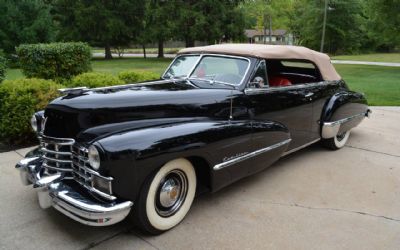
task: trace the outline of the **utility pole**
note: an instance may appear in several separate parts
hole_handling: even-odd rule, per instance
[[[272,16],[270,12],[269,17],[269,43],[272,44]]]
[[[263,43],[266,44],[266,21],[267,23],[266,19],[266,15],[264,12],[263,21]]]
[[[322,37],[321,41],[320,52],[323,52],[324,48],[325,35],[326,29],[327,14],[328,6],[328,0],[325,0],[324,15],[323,24]]]

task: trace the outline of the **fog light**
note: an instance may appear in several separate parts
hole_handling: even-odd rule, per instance
[[[105,179],[95,175],[93,175],[92,178],[92,187],[104,193],[112,195],[111,194],[111,184],[110,180]]]
[[[88,158],[90,166],[95,170],[98,170],[100,167],[100,157],[99,153],[97,149],[94,145],[91,145],[88,150]]]

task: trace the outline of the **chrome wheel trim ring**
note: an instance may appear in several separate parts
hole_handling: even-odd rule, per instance
[[[164,178],[160,181],[155,199],[155,207],[157,214],[163,217],[169,217],[173,215],[178,212],[184,202],[185,201],[188,189],[188,181],[187,177],[184,172],[178,169],[174,169],[167,173]]]

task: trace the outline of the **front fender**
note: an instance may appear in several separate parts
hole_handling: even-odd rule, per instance
[[[325,106],[321,115],[321,137],[326,139],[327,138],[331,138],[339,134],[347,131],[355,127],[362,121],[365,116],[368,116],[369,112],[367,101],[364,94],[359,93],[351,91],[341,91],[332,96],[328,101]]]
[[[114,178],[113,189],[118,196],[125,199],[134,200],[144,180],[152,173],[164,164],[170,160],[182,157],[188,158],[193,156],[200,157],[206,160],[209,166],[213,166],[218,163],[227,155],[234,155],[241,152],[247,152],[251,147],[251,137],[252,127],[250,121],[216,121],[209,120],[205,121],[195,121],[151,127],[118,133],[102,139],[98,141],[106,156],[101,170]],[[229,182],[229,176],[225,176]]]

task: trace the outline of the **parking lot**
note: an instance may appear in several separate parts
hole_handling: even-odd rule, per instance
[[[345,148],[335,152],[324,149],[317,144],[283,158],[265,171],[240,181],[214,194],[205,194],[197,199],[185,220],[176,228],[160,236],[148,236],[142,234],[132,227],[128,221],[109,227],[98,228],[85,226],[73,221],[53,209],[43,210],[38,205],[35,190],[20,183],[18,171],[13,167],[29,149],[24,149],[0,154],[0,249],[86,249],[90,248],[105,249],[400,249],[400,107],[392,108],[374,107],[371,119],[365,119],[361,125],[352,131],[349,142]]]

